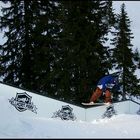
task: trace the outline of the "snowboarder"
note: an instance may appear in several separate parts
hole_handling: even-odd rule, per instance
[[[104,102],[109,104],[112,103],[111,94],[111,89],[115,87],[119,88],[119,74],[118,76],[119,72],[112,74],[110,74],[101,78],[98,83],[95,91],[93,91],[92,96],[90,98],[90,104],[94,104],[97,100],[102,94],[105,94],[105,100]]]

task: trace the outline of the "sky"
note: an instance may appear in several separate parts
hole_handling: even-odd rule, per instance
[[[74,120],[76,121],[68,120],[62,120],[59,118],[49,118],[45,117],[41,117],[37,115],[31,115],[31,112],[28,110],[24,111],[27,113],[17,111],[17,109],[8,102],[9,97],[4,95],[6,95],[3,91],[1,95],[0,93],[0,112],[1,110],[0,119],[0,139],[8,139],[13,138],[11,139],[19,138],[23,139],[30,138],[43,138],[50,139],[57,138],[55,139],[62,138],[68,139],[71,138],[122,138],[120,139],[127,138],[140,138],[140,115],[136,114],[121,114],[115,115],[110,118],[98,119],[94,119],[91,121],[86,122],[88,121]],[[40,100],[37,101],[40,102]]]
[[[120,12],[120,8],[122,3],[126,4],[125,5],[125,8],[127,9],[125,9],[131,22],[131,26],[130,28],[132,31],[134,38],[131,43],[133,44],[134,48],[138,48],[138,49],[140,53],[140,38],[139,40],[140,32],[140,1],[113,1],[113,4],[114,12],[119,14]]]

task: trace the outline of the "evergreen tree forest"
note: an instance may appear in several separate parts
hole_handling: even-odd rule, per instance
[[[35,91],[39,94],[52,97],[60,100],[67,101],[78,104],[89,99],[99,79],[105,75],[109,74],[109,71],[114,69],[123,71],[122,75],[123,95],[130,93],[130,94],[137,95],[140,91],[139,80],[134,73],[136,68],[140,68],[140,56],[138,51],[134,52],[132,50],[133,45],[131,43],[132,36],[130,20],[125,9],[125,4],[122,5],[120,14],[115,14],[112,5],[112,1],[108,0],[104,1],[86,0],[88,1],[76,0],[62,1],[44,0],[28,1],[24,0],[20,1],[16,0],[3,0],[1,1],[7,5],[1,8],[2,15],[0,17],[0,28],[4,33],[4,37],[6,38],[6,42],[0,46],[0,74],[3,82],[33,91]],[[110,39],[107,36],[110,32],[114,38],[112,41],[114,47],[113,49],[104,44]],[[115,32],[110,31],[114,28]]]

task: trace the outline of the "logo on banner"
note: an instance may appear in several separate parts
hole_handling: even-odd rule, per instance
[[[31,102],[32,97],[30,96],[25,92],[21,93],[17,93],[15,99],[13,96],[10,100],[9,98],[9,102],[19,111],[22,112],[26,110],[29,110],[35,113],[38,113],[36,111],[37,109],[35,105],[34,106],[33,102]]]
[[[110,118],[114,115],[117,115],[117,111],[115,110],[113,105],[111,105],[107,107],[106,110],[102,116],[103,118],[108,117],[106,118]]]
[[[73,109],[68,105],[64,106],[62,106],[62,108],[54,113],[52,117],[53,118],[57,118],[58,117],[62,119],[63,120],[73,120],[73,122],[76,118],[72,112]]]

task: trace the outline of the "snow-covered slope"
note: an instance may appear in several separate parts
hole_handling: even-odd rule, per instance
[[[140,138],[140,132],[139,134],[140,126],[140,116],[135,114],[136,115],[126,114],[116,115],[109,119],[108,118],[104,119],[98,119],[90,122],[78,121],[70,121],[72,120],[67,121],[63,121],[59,119],[40,117],[26,117],[22,115],[13,108],[10,104],[7,107],[7,101],[4,97],[0,97],[0,104],[1,102],[0,108],[1,112],[0,119],[0,138]]]
[[[15,107],[10,103],[16,103],[14,104],[18,105],[18,101],[17,103],[16,100],[12,100],[13,95],[12,91],[16,92],[16,90],[19,91],[21,90],[13,87],[13,89],[3,84],[3,86],[1,86],[0,101],[0,138],[140,138],[140,132],[139,134],[140,126],[140,116],[137,114],[135,109],[136,105],[135,103],[131,103],[131,105],[126,102],[122,103],[124,104],[122,108],[117,111],[121,110],[127,113],[121,113],[117,115],[113,115],[111,118],[107,118],[107,117],[103,119],[100,118],[91,120],[92,121],[84,121],[79,119],[72,121],[74,120],[63,120],[58,117],[59,118],[46,117],[45,114],[48,108],[47,106],[42,106],[42,110],[40,104],[41,106],[41,103],[45,105],[45,99],[48,103],[49,100],[44,97],[37,95],[35,95],[34,96],[33,104],[30,101],[30,105],[34,104],[37,108],[38,106],[37,112],[32,112],[33,110],[34,109],[30,106],[25,105],[27,104],[20,104],[20,106]],[[95,109],[89,108],[91,109],[85,109],[87,113],[87,118],[96,115],[97,111]],[[80,107],[77,107],[77,115],[79,112],[79,116],[80,115]],[[27,110],[23,111],[22,111],[25,106]],[[18,94],[18,96],[24,96],[22,94]],[[127,110],[124,109],[128,106],[125,105],[129,105]],[[42,102],[42,98],[44,98],[44,102]],[[49,107],[50,109],[54,109],[50,106]],[[116,108],[119,107],[117,104]],[[85,108],[81,108],[83,111],[84,109]],[[43,116],[43,111],[44,109],[44,114]],[[24,99],[22,98],[17,98],[20,99]],[[37,96],[37,98],[35,98],[35,96]],[[21,102],[19,103],[23,103],[25,102]],[[100,109],[100,107],[97,108]],[[52,100],[51,98],[50,101]],[[90,110],[89,112],[87,111]]]

